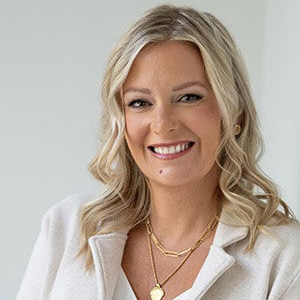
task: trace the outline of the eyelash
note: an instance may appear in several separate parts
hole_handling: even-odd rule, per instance
[[[129,102],[126,106],[127,106],[131,108],[139,110],[141,109],[145,106],[149,106],[149,102],[145,101],[147,100],[140,99],[136,99]],[[184,103],[188,103],[192,102],[201,101],[204,97],[204,96],[196,94],[193,94],[189,93],[191,94],[186,94],[184,95],[177,101],[176,102],[180,101],[181,99],[187,96],[190,96],[194,98],[196,97],[196,99],[194,99],[191,101],[183,101]],[[133,105],[137,103],[141,103],[140,104],[139,106],[135,106]],[[142,103],[148,105],[141,105]]]

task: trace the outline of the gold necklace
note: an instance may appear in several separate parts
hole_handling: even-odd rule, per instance
[[[185,250],[180,252],[176,252],[168,250],[167,251],[161,243],[160,243],[155,235],[152,227],[149,218],[147,218],[146,223],[147,231],[151,238],[153,242],[156,246],[164,255],[174,257],[179,257],[188,252],[194,247],[197,247],[198,243],[201,243],[201,240],[206,233],[205,231],[208,231],[214,229],[215,226],[218,221],[218,214],[216,214],[215,218],[209,224],[206,228],[204,232],[204,233],[201,234],[200,238],[196,241],[194,245]]]
[[[211,221],[203,232],[200,237],[194,245],[194,246],[190,247],[188,253],[182,261],[168,277],[160,284],[158,281],[157,275],[155,267],[154,260],[151,243],[150,238],[151,233],[150,235],[148,228],[147,223],[146,224],[148,235],[148,245],[150,256],[152,268],[156,284],[156,286],[152,288],[150,292],[150,296],[152,300],[161,300],[165,293],[162,287],[179,269],[189,257],[195,249],[199,247],[202,242],[203,242],[209,231],[212,231],[217,223],[219,218],[219,217],[218,213]],[[150,222],[148,218],[147,217],[147,221],[149,221],[148,226]],[[173,251],[168,251],[171,252]]]

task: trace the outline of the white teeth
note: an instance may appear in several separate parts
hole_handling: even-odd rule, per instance
[[[171,154],[175,153],[175,147],[173,146],[171,147],[170,147],[169,151]]]
[[[185,143],[187,144],[178,145],[175,147],[176,146],[166,147],[154,147],[154,152],[161,154],[171,154],[178,153],[185,150],[189,148],[189,143]]]

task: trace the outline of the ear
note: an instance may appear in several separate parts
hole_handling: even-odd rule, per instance
[[[243,112],[242,115],[241,113],[237,119],[236,124],[242,127],[243,127],[244,121],[244,119],[245,117]]]

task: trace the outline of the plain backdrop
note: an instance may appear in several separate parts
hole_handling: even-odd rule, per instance
[[[232,33],[240,47],[248,67],[252,90],[257,106],[266,143],[266,151],[261,163],[262,168],[281,188],[283,197],[300,217],[299,193],[300,161],[299,91],[300,47],[299,35],[300,23],[300,2],[296,0],[256,0],[248,1],[232,0],[158,1],[117,0],[103,1],[97,0],[1,1],[0,14],[0,83],[0,128],[1,136],[0,175],[1,197],[0,220],[1,239],[0,274],[0,300],[14,299],[18,289],[39,230],[42,217],[49,207],[73,193],[99,190],[102,186],[87,172],[87,165],[97,148],[99,117],[99,99],[101,80],[108,55],[124,30],[134,22],[145,10],[158,4],[170,3],[178,5],[190,5],[197,9],[210,12],[219,17]]]

